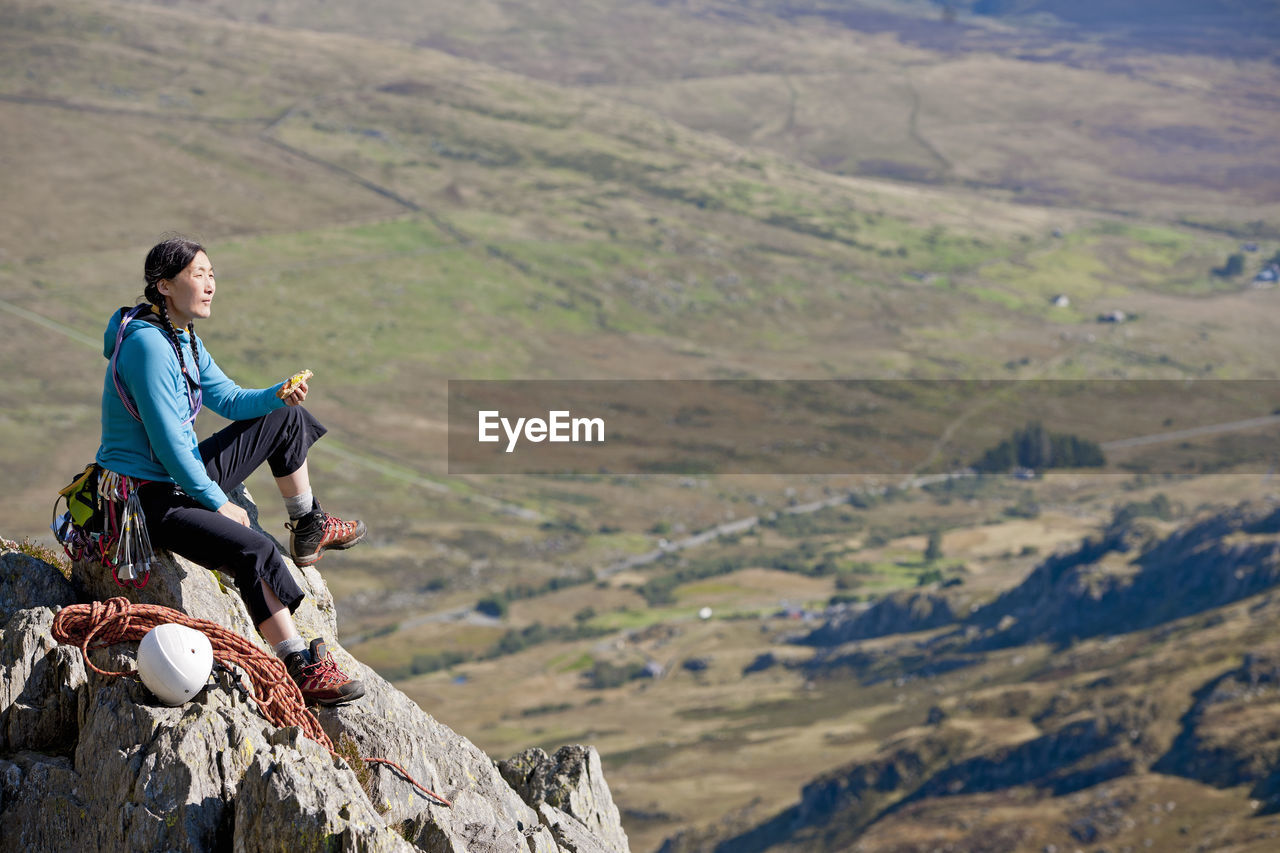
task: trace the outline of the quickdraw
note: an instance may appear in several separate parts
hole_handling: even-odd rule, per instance
[[[120,587],[144,588],[149,579],[154,554],[150,540],[139,494],[139,488],[147,482],[104,470],[99,479],[99,497],[105,500],[108,513],[107,529],[116,531],[116,550],[111,563],[113,578]]]
[[[75,562],[96,562],[110,569],[115,584],[122,588],[142,589],[148,583],[154,556],[138,491],[147,481],[120,475],[106,470],[93,463],[58,493],[51,529],[70,559]],[[59,515],[58,502],[65,499],[68,509]]]

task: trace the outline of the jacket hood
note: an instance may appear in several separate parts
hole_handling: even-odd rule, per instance
[[[124,306],[113,313],[104,332],[104,340],[103,353],[104,357],[110,359],[114,353],[120,326],[124,316],[138,306]],[[152,325],[164,331],[159,317],[153,310],[139,316],[125,328],[124,337],[134,334],[139,329],[146,325]]]

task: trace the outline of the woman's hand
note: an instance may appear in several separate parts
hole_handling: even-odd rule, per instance
[[[250,520],[246,511],[238,505],[228,501],[218,508],[217,512],[222,515],[247,527],[250,527]]]
[[[282,398],[286,405],[291,406],[296,406],[302,403],[307,396],[308,388],[306,381],[303,381],[288,392]]]
[[[315,374],[309,369],[305,369],[295,374],[283,383],[281,388],[276,391],[276,396],[290,406],[297,406],[305,400],[308,390],[308,380]]]

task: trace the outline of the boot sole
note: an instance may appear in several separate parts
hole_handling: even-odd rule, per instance
[[[353,693],[331,699],[324,699],[316,697],[304,697],[308,703],[319,704],[327,707],[331,707],[340,705],[355,701],[366,695],[362,686]]]

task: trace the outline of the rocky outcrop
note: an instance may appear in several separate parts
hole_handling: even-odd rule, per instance
[[[87,699],[76,745],[67,756],[25,752],[0,767],[5,783],[0,848],[34,850],[263,850],[284,849],[413,850],[373,808],[350,770],[318,744],[301,736],[298,728],[275,730],[261,724],[247,701],[224,691],[208,691],[198,700],[176,709],[157,705],[137,681],[97,677],[83,688]]]
[[[926,630],[944,626],[957,620],[949,598],[940,594],[918,590],[904,590],[886,596],[867,609],[833,618],[800,640],[806,645],[833,646],[864,639]]]
[[[994,791],[1022,786],[1033,786],[1061,796],[1131,772],[1137,767],[1146,765],[1148,757],[1142,734],[1151,717],[1151,709],[1137,703],[1113,713],[1072,721],[1052,731],[1019,744],[980,754],[955,763],[932,777],[911,796],[915,799]]]
[[[0,659],[8,676],[0,684],[0,750],[33,749],[57,752],[70,743],[70,733],[75,730],[79,713],[77,689],[85,683],[85,667],[75,649],[60,646],[50,637],[53,613],[44,608],[21,611],[8,624],[0,636]]]
[[[761,853],[776,846],[789,850],[824,850],[847,849],[860,832],[883,811],[903,799],[962,752],[970,737],[966,732],[956,729],[944,729],[924,736],[890,746],[880,756],[868,761],[860,761],[821,775],[804,786],[798,803],[751,829],[718,840],[697,837],[694,833],[669,839],[659,853],[692,853],[697,850],[718,853]]]
[[[1168,750],[1152,768],[1159,772],[1183,776],[1222,788],[1263,782],[1280,767],[1280,661],[1274,657],[1249,654],[1240,666],[1228,669],[1206,683],[1193,694],[1194,702],[1180,720],[1181,730]]]
[[[0,605],[5,619],[0,644],[5,673],[0,680],[0,849],[237,851],[422,850],[432,853],[494,853],[629,850],[594,749],[561,750],[543,802],[529,803],[506,782],[492,759],[346,653],[336,641],[335,605],[320,575],[312,568],[294,570],[308,597],[294,617],[304,638],[324,637],[343,670],[364,680],[366,697],[350,705],[315,712],[334,744],[354,746],[361,756],[394,760],[423,785],[452,801],[452,809],[434,802],[387,765],[370,764],[363,784],[350,766],[294,727],[277,729],[260,714],[252,700],[234,689],[210,688],[182,707],[160,705],[135,678],[105,677],[86,669],[77,648],[56,645],[49,632],[56,611],[81,596],[112,597],[123,593],[101,570],[77,570],[78,589],[45,563],[14,551],[0,551]],[[171,607],[242,633],[266,649],[229,578],[178,559],[165,559],[156,567],[146,589],[127,593],[131,601]],[[137,645],[128,643],[90,652],[103,669],[131,669]]]
[[[86,681],[85,668],[79,651],[58,644],[50,634],[54,613],[47,607],[22,607],[33,602],[35,591],[43,592],[56,607],[75,601],[71,585],[43,562],[19,552],[0,552],[0,608],[6,620],[0,632],[0,663],[5,674],[0,680],[0,755],[23,750],[61,751],[75,741],[70,734],[76,730],[79,713],[79,691]]]
[[[967,728],[939,720],[932,731],[887,746],[879,755],[824,773],[803,786],[798,803],[743,832],[702,834],[690,832],[668,839],[660,853],[762,853],[766,851],[851,850],[867,827],[894,813],[909,811],[913,804],[1015,789],[1035,788],[1053,795],[1069,794],[1132,772],[1137,767],[1145,767],[1152,757],[1143,734],[1155,711],[1150,704],[1140,700],[1125,700],[1103,713],[1070,720],[1040,735],[1015,744],[991,748]]]
[[[1139,630],[1246,598],[1280,584],[1280,540],[1274,535],[1280,523],[1280,511],[1273,507],[1244,504],[1185,526],[1161,539],[1142,521],[1114,525],[1101,536],[1084,541],[1075,551],[1051,557],[1036,567],[1021,585],[1007,592],[966,620],[973,638],[969,648],[977,650],[1006,647],[1036,641],[1047,641],[1065,645],[1082,638]],[[1115,571],[1101,561],[1109,553],[1136,552],[1127,571]]]
[[[58,571],[50,571],[46,563],[16,550],[8,550],[6,541],[0,540],[0,551],[4,555],[0,562],[0,624],[6,623],[21,610],[43,607],[58,607],[73,603],[77,600],[76,591],[72,584]]]
[[[541,748],[531,748],[497,765],[503,777],[531,808],[536,809],[553,832],[562,849],[582,853],[623,853],[630,848],[602,769],[599,754],[593,747],[567,745],[559,749],[551,759]]]

